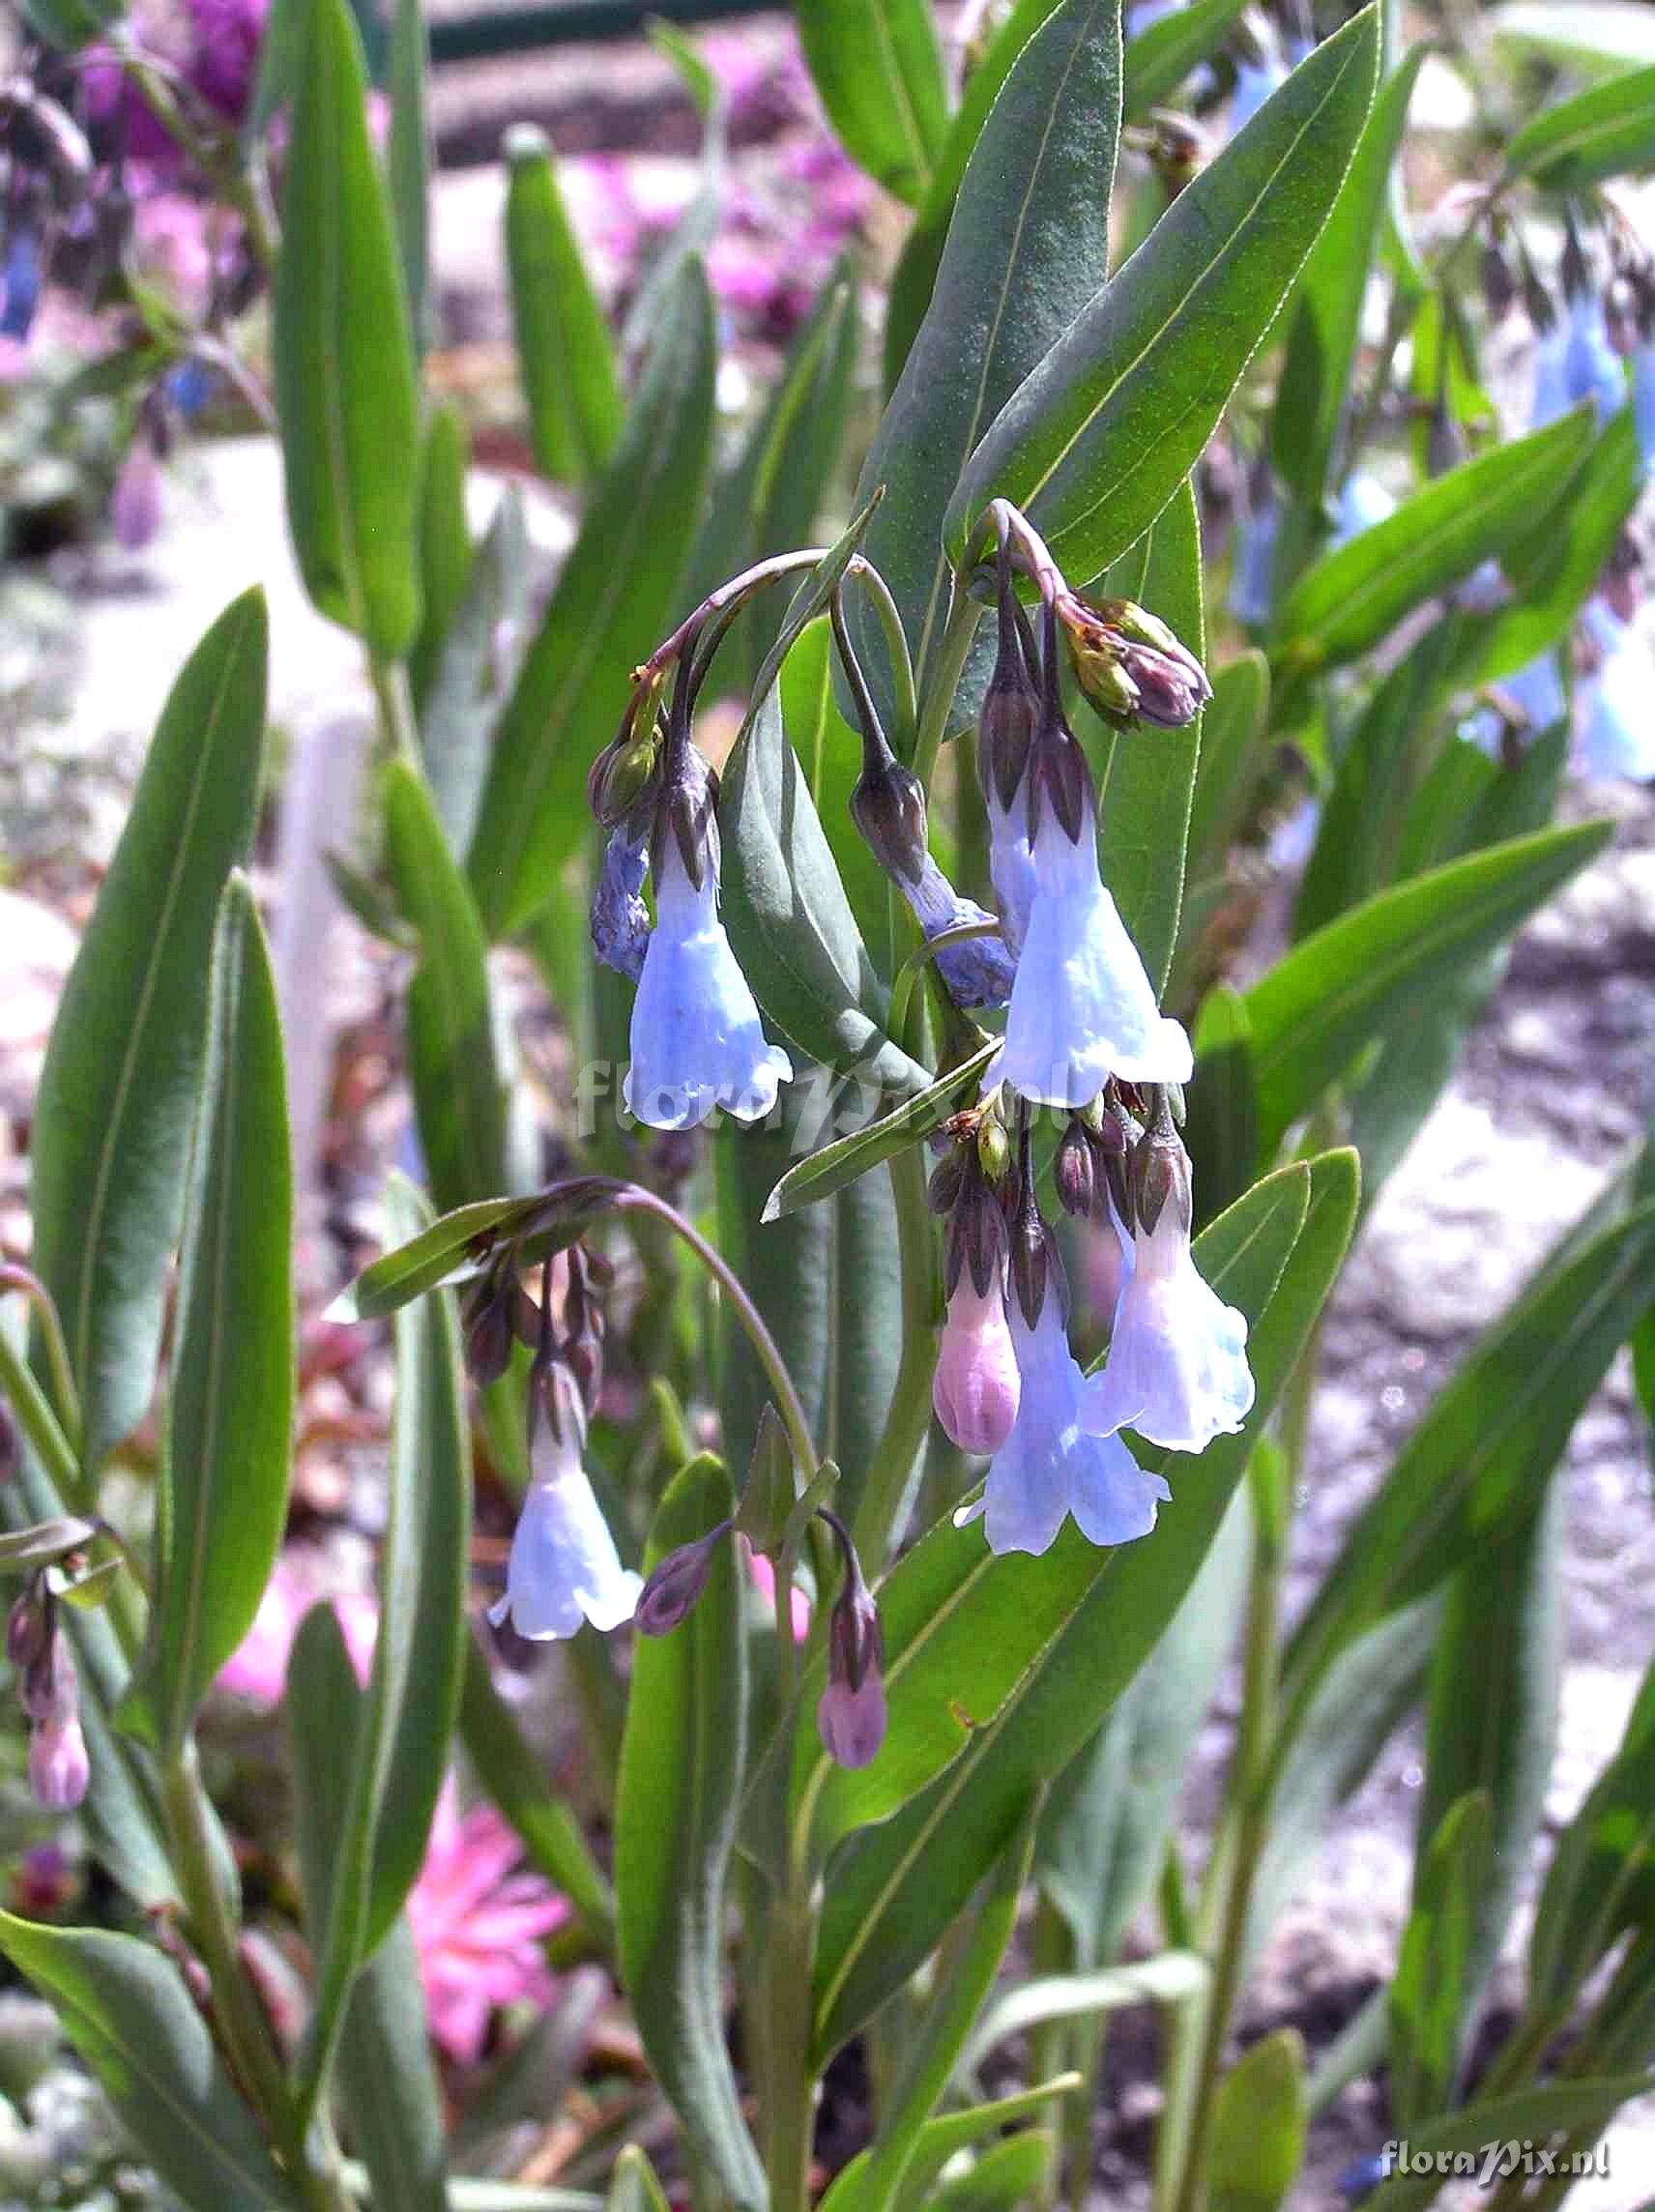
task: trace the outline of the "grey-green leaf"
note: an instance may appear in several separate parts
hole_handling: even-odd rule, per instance
[[[1103,281],[1108,270],[1110,190],[1118,127],[1120,63],[1118,0],[1063,0],[1016,55],[965,168],[930,304],[861,474],[858,505],[883,484],[887,493],[870,531],[865,550],[890,583],[921,676],[948,611],[950,575],[938,544],[951,484],[997,412]],[[892,698],[883,638],[869,606],[854,601],[850,618],[856,647],[886,718]]]
[[[421,0],[394,0],[390,33],[388,73],[391,107],[387,166],[393,222],[412,337],[417,351],[422,352],[429,336],[429,187],[432,154],[428,109],[428,39]]]
[[[622,428],[624,409],[609,330],[559,190],[549,141],[538,128],[525,123],[508,131],[504,148],[508,174],[505,225],[517,351],[537,465],[553,480],[584,484],[598,476],[609,459]]]
[[[369,134],[362,44],[346,0],[301,0],[303,11],[282,204],[282,244],[275,278],[272,341],[290,528],[305,587],[321,612],[358,633],[375,655],[390,661],[407,653],[417,633],[421,610],[417,544],[419,410],[412,334],[391,209]]]
[[[251,2212],[295,2206],[298,2200],[275,2165],[256,2124],[217,2056],[208,2025],[173,1962],[145,1940],[101,1930],[57,1928],[0,1913],[0,1951],[57,2009],[65,2029],[161,2178],[186,2204],[220,2206],[223,2212]]]
[[[1302,941],[1245,995],[1260,1115],[1261,1157],[1269,1158],[1291,1125],[1309,1109],[1370,1037],[1385,1030],[1418,994],[1439,988],[1503,939],[1605,846],[1611,826],[1590,822],[1512,840],[1437,869],[1379,894]]]
[[[1425,1846],[1416,1868],[1413,1900],[1389,1994],[1391,2106],[1399,2127],[1409,2133],[1448,2109],[1459,2062],[1465,2016],[1473,1995],[1478,1909],[1483,1887],[1493,1867],[1493,1809],[1486,1791],[1472,1790],[1454,1803]]]
[[[771,1190],[764,1208],[764,1220],[771,1222],[824,1200],[863,1176],[906,1147],[921,1141],[976,1095],[986,1066],[1000,1049],[1000,1039],[992,1039],[944,1076],[879,1120],[836,1139],[789,1168]]]
[[[1304,2087],[1304,2046],[1296,2029],[1280,2029],[1251,2044],[1219,2084],[1213,2111],[1209,2154],[1207,2200],[1213,2212],[1273,2212],[1286,2201],[1302,2167],[1308,2133]]]
[[[1480,564],[1524,538],[1559,498],[1593,440],[1591,410],[1579,409],[1544,428],[1466,461],[1404,502],[1393,514],[1321,558],[1296,584],[1278,619],[1279,662],[1297,674],[1347,663],[1379,642],[1412,608],[1468,576]]]
[[[496,1054],[486,941],[467,879],[452,856],[427,788],[416,769],[394,760],[385,770],[386,856],[399,908],[419,934],[420,958],[408,987],[406,1017],[409,1074],[414,1092],[420,1139],[434,1201],[449,1210],[499,1189],[505,1181],[506,1096]]]
[[[215,947],[203,1092],[192,1147],[158,1520],[157,1584],[147,1652],[123,1718],[177,1756],[204,1693],[252,1624],[280,1543],[286,1515],[294,1395],[295,1305],[291,1274],[292,1170],[279,1018],[267,947],[249,888],[234,873],[223,894]]]
[[[83,1412],[82,1459],[95,1468],[136,1421],[149,1401],[160,1344],[165,1267],[181,1224],[189,1126],[204,1051],[210,951],[221,886],[251,844],[262,763],[268,638],[263,596],[255,590],[232,604],[193,653],[170,693],[100,899],[59,1006],[36,1107],[32,1166],[35,1266],[58,1305]]]
[[[1196,67],[1219,46],[1245,0],[1195,0],[1195,4],[1163,15],[1127,40],[1124,56],[1125,75],[1124,121],[1144,123],[1152,108],[1166,103]]]
[[[1519,130],[1506,147],[1505,167],[1508,178],[1524,177],[1548,190],[1579,194],[1614,176],[1655,167],[1655,71],[1654,67],[1633,72],[1581,93],[1533,117]]]
[[[740,2212],[764,2212],[768,2189],[741,2110],[724,2039],[720,1990],[725,1885],[745,1758],[746,1697],[745,1653],[735,1546],[718,1545],[704,1592],[688,1619],[667,1637],[638,1639],[623,1748],[616,1818],[616,1877],[622,1971],[651,2063],[685,2129]],[[703,1535],[734,1510],[729,1479],[716,1460],[692,1461],[675,1479],[656,1513],[647,1557],[652,1568],[668,1550]]]
[[[714,359],[711,304],[700,262],[685,259],[655,316],[652,348],[626,421],[502,717],[466,864],[485,925],[496,939],[517,927],[550,892],[551,879],[581,841],[585,824],[584,780],[591,760],[618,724],[629,694],[631,670],[660,640],[668,626],[692,539],[711,449]]]
[[[934,170],[947,129],[947,104],[938,35],[928,0],[799,0],[798,18],[800,44],[832,127],[856,160],[898,198],[917,205]]]
[[[1203,174],[1182,191],[1143,246],[1082,311],[1004,405],[972,457],[947,510],[947,550],[956,560],[990,498],[1007,496],[1031,514],[1059,563],[1073,576],[1095,575],[1142,536],[1194,464],[1248,362],[1271,324],[1334,203],[1371,105],[1378,51],[1377,11],[1370,7],[1317,48]]]

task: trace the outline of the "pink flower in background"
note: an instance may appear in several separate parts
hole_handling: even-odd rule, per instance
[[[269,0],[140,0],[128,22],[138,44],[175,68],[220,122],[233,127],[242,123],[252,96]],[[93,57],[84,74],[89,117],[94,123],[121,121],[125,152],[140,160],[175,166],[181,153],[158,117],[114,61]]]
[[[752,1581],[773,1608],[775,1584],[773,1564],[767,1556],[752,1552],[744,1537],[740,1540],[748,1556],[748,1569]],[[790,1591],[790,1608],[793,1631],[796,1642],[803,1640],[808,1632],[810,1620],[810,1602],[805,1593],[796,1584]]]
[[[523,1856],[522,1844],[497,1812],[485,1804],[461,1814],[456,1788],[450,1777],[439,1800],[423,1866],[407,1904],[433,2038],[449,2056],[467,2066],[480,2058],[495,2008],[523,2001],[544,2008],[552,2002],[556,1989],[540,1949],[544,1937],[567,1917],[567,1903],[535,1873],[514,1872]]]
[[[366,1592],[328,1593],[321,1561],[311,1548],[294,1544],[280,1556],[250,1629],[217,1679],[219,1688],[269,1710],[281,1703],[292,1644],[304,1615],[320,1597],[330,1594],[358,1677],[365,1684],[370,1668],[377,1627],[377,1605]]]

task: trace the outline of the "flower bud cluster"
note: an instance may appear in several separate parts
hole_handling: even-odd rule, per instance
[[[29,1786],[39,1804],[52,1812],[70,1811],[83,1800],[90,1782],[90,1764],[79,1714],[77,1674],[54,1598],[43,1573],[33,1575],[8,1615],[6,1650],[17,1676],[19,1703],[31,1726],[28,1760]]]

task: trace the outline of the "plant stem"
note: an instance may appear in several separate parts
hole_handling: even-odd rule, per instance
[[[78,1459],[80,1421],[79,1401],[61,1321],[54,1299],[39,1277],[22,1266],[9,1264],[0,1267],[0,1290],[15,1290],[32,1305],[44,1346],[60,1427],[73,1452]]]
[[[1073,1973],[1076,1964],[1074,1942],[1068,1926],[1042,1890],[1037,1899],[1032,1940],[1032,1970],[1036,1978]],[[1039,2023],[1030,2033],[1030,2080],[1040,2082],[1063,2071],[1069,2062],[1069,2023],[1049,2020]],[[1042,2120],[1053,2129],[1053,2145],[1032,2199],[1037,2212],[1052,2212],[1062,2197],[1064,2143],[1062,2125],[1067,2097],[1045,2109]],[[1084,2186],[1085,2174],[1076,2177],[1076,2202]]]
[[[769,1930],[769,2032],[765,2070],[769,2095],[767,2121],[767,2170],[770,2189],[769,2212],[807,2212],[814,2118],[814,2090],[812,1994],[817,1912],[797,1865],[787,1894],[774,1901]]]
[[[882,1571],[897,1531],[896,1523],[915,1465],[929,1429],[938,1332],[937,1294],[934,1269],[933,1228],[926,1198],[925,1153],[920,1146],[910,1144],[891,1155],[888,1167],[895,1207],[901,1283],[901,1351],[891,1399],[873,1457],[854,1530],[856,1545],[871,1576]]]
[[[369,673],[373,687],[381,731],[389,752],[421,774],[423,770],[417,721],[406,663],[400,659],[389,663],[370,658]]]
[[[665,1221],[708,1267],[733,1304],[771,1385],[798,1471],[804,1483],[809,1483],[822,1464],[802,1404],[784,1359],[760,1313],[728,1262],[674,1207],[641,1185],[625,1185],[613,1200],[618,1210],[649,1212]]]
[[[91,1486],[83,1481],[78,1458],[36,1376],[4,1332],[0,1329],[0,1395],[5,1398],[67,1509],[80,1511],[89,1501]]]
[[[957,576],[949,615],[926,677],[913,765],[922,786],[929,791],[947,724],[947,717],[983,610],[971,597]]]
[[[1187,2129],[1168,2128],[1171,2156],[1178,2162],[1174,2212],[1198,2212],[1205,2199],[1208,2144],[1223,2058],[1242,1969],[1254,1878],[1267,1837],[1279,1671],[1278,1640],[1282,1555],[1279,1536],[1256,1511],[1246,1638],[1242,1711],[1232,1783],[1234,1813],[1232,1848],[1222,1853],[1215,1842],[1215,1888],[1212,1901],[1218,1930],[1213,1981],[1206,1999]],[[1171,2094],[1165,2124],[1174,2116]]]
[[[211,1979],[217,2026],[244,2086],[265,2117],[276,2148],[303,2201],[312,2212],[334,2212],[345,2201],[334,2185],[315,2170],[309,2159],[276,2047],[237,1954],[235,1926],[217,1878],[193,1744],[187,1744],[181,1753],[161,1765],[160,1784],[175,1866],[189,1915],[189,1929]]]

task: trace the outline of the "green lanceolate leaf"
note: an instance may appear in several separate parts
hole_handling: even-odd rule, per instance
[[[606,2205],[606,2212],[669,2212],[668,2202],[647,2156],[635,2143],[624,2148],[616,2164]]]
[[[1180,730],[1103,731],[1097,757],[1100,865],[1157,993],[1164,987],[1176,947],[1184,883],[1184,853],[1204,719],[1201,715]],[[1198,659],[1205,655],[1200,540],[1193,487],[1188,481],[1174,495],[1143,542],[1113,567],[1103,581],[1103,596],[1134,598],[1166,621]]]
[[[146,1657],[123,1718],[177,1756],[207,1688],[252,1625],[285,1526],[294,1398],[295,1306],[291,1276],[292,1172],[279,1018],[267,949],[250,890],[238,873],[225,888],[216,942],[201,1105],[192,1147],[158,1520],[157,1587]]]
[[[1439,988],[1500,942],[1605,846],[1611,825],[1588,823],[1518,839],[1453,862],[1379,894],[1301,942],[1245,995],[1259,1104],[1261,1158],[1270,1158],[1290,1126],[1307,1112],[1369,1039],[1387,1029],[1420,995]]]
[[[1150,1540],[1102,1555],[1065,1530],[1042,1560],[961,1555],[951,1577],[942,1548],[960,1535],[945,1523],[917,1545],[882,1586],[892,1720],[885,1751],[862,1776],[817,1780],[801,1760],[802,1787],[817,1799],[818,1840],[825,1843],[865,1820],[884,1822],[849,1838],[832,1862],[816,1975],[819,2050],[830,2051],[894,1991],[926,1954],[1006,1842],[1031,1782],[1056,1777],[1098,1729],[1180,1605],[1222,1519],[1249,1447],[1245,1437],[1219,1440],[1203,1458],[1200,1485],[1185,1484]],[[1249,1353],[1260,1395],[1247,1428],[1263,1420],[1321,1303],[1347,1244],[1355,1208],[1354,1161],[1346,1153],[1270,1179],[1205,1234],[1199,1265],[1253,1321]],[[1055,1624],[1048,1615],[1060,1579],[1067,1585],[1068,1608]],[[1179,1462],[1164,1457],[1176,1486]]]
[[[359,634],[374,655],[390,661],[407,653],[418,631],[418,393],[409,315],[390,205],[369,136],[361,42],[345,0],[305,0],[282,202],[283,240],[274,284],[273,351],[290,528],[305,586],[320,611]]]
[[[841,1190],[910,1145],[921,1141],[975,1095],[987,1066],[1000,1048],[1000,1039],[991,1039],[943,1078],[878,1121],[839,1138],[788,1169],[766,1200],[763,1218],[770,1222],[816,1204]]]
[[[1476,1552],[1531,1516],[1576,1420],[1619,1345],[1655,1294],[1655,1201],[1647,1200],[1575,1250],[1568,1241],[1474,1349],[1411,1436],[1380,1491],[1360,1518],[1290,1646],[1287,1680],[1291,1697],[1301,1703],[1337,1651],[1369,1623],[1436,1590]]]
[[[968,1920],[957,1929],[931,1994],[921,2028],[905,2055],[855,2201],[868,2212],[884,2212],[899,2200],[902,2185],[917,2152],[923,2128],[958,2063],[974,2020],[988,1998],[1015,1927],[1032,1850],[1035,1807],[1032,1800],[1024,1819],[986,1883]]]
[[[1449,472],[1399,507],[1393,514],[1317,562],[1292,590],[1278,619],[1278,661],[1296,673],[1344,664],[1378,643],[1408,611],[1466,577],[1486,559],[1496,558],[1534,530],[1537,517],[1550,511],[1576,471],[1593,438],[1591,410],[1580,409],[1527,437],[1495,448]]]
[[[448,2201],[444,2179],[445,2144],[441,2092],[432,2062],[418,1963],[408,1926],[399,1920],[351,1990],[338,2038],[335,2071],[339,2094],[373,2189],[373,2201],[398,2212],[440,2212]],[[286,1704],[289,1754],[294,1772],[300,1867],[307,1919],[317,1941],[326,1923],[338,1854],[350,1848],[353,1750],[362,1735],[364,1703],[334,1608],[326,1603],[313,1607],[302,1624],[290,1657]]]
[[[612,341],[558,187],[549,141],[537,127],[520,124],[508,132],[504,147],[508,172],[505,223],[516,343],[537,466],[553,480],[586,483],[599,475],[615,448],[624,414]]]
[[[717,484],[693,552],[684,599],[693,604],[763,557],[810,543],[843,449],[860,331],[855,271],[841,263],[824,287],[791,345],[782,369],[734,463]],[[720,653],[718,667],[746,689],[778,631],[777,600],[767,595],[738,619]]]
[[[711,448],[713,361],[711,306],[704,273],[694,258],[684,261],[654,321],[651,351],[625,423],[502,716],[467,865],[484,923],[494,938],[515,929],[550,892],[551,879],[582,840],[586,822],[582,789],[591,759],[618,724],[629,694],[632,668],[653,649],[668,626],[692,538]]]
[[[1561,2010],[1628,1926],[1647,1930],[1655,1892],[1655,1667],[1644,1678],[1618,1751],[1561,1837],[1537,1909],[1528,1962],[1531,2001]]]
[[[1269,690],[1268,663],[1263,654],[1250,650],[1212,674],[1213,695],[1204,714],[1188,831],[1187,881],[1193,888],[1220,874],[1261,773],[1268,762],[1263,744],[1267,718]]]
[[[740,2108],[724,2039],[720,1990],[725,1885],[745,1757],[746,1683],[736,1553],[728,1541],[716,1548],[705,1591],[688,1618],[667,1637],[638,1639],[623,1750],[616,1818],[616,1877],[622,1971],[651,2063],[688,2135],[741,2212],[760,2212],[768,2200],[765,2181]],[[672,1483],[655,1517],[647,1559],[652,1568],[668,1550],[703,1535],[734,1510],[730,1482],[717,1461],[692,1461]]]
[[[1619,410],[1598,437],[1538,528],[1503,552],[1500,566],[1514,591],[1513,602],[1480,618],[1465,618],[1455,676],[1463,684],[1492,684],[1515,674],[1563,639],[1583,602],[1593,591],[1639,499],[1643,480],[1634,411],[1629,407]]]
[[[1371,104],[1378,47],[1377,13],[1370,8],[1315,50],[1206,170],[1181,193],[1146,242],[1069,326],[1001,411],[970,460],[946,516],[946,547],[956,560],[989,499],[1004,495],[1028,511],[1069,574],[1094,575],[1140,538],[1191,469],[1249,360],[1270,326],[1337,196]]]
[[[504,1180],[506,1099],[495,1050],[486,942],[467,880],[450,853],[428,790],[415,769],[395,760],[384,771],[388,866],[399,907],[420,937],[420,961],[409,983],[406,1014],[409,1067],[421,1142],[434,1201],[449,1209],[499,1188]]]
[[[454,406],[445,405],[433,409],[427,424],[421,457],[418,520],[421,610],[420,629],[409,657],[410,682],[417,710],[422,710],[455,615],[464,598],[474,560],[465,498],[470,447],[463,418]]]
[[[1557,1740],[1563,1637],[1563,1484],[1550,1482],[1540,1508],[1497,1541],[1482,1542],[1449,1586],[1441,1628],[1434,1647],[1427,1688],[1427,1757],[1417,1831],[1420,1851],[1438,1831],[1456,1802],[1473,1792],[1486,1794],[1491,1814],[1492,1848],[1476,1902],[1456,2064],[1471,2024],[1471,2012],[1504,1936],[1522,1871],[1529,1865],[1542,1821]]]
[[[858,501],[883,484],[887,493],[869,532],[866,550],[890,584],[922,678],[950,606],[950,573],[938,549],[943,511],[952,482],[1000,408],[1102,282],[1108,268],[1110,189],[1119,124],[1119,0],[1063,0],[1017,54],[970,156],[928,309],[862,471]],[[882,633],[870,608],[859,600],[849,615],[857,650],[888,723],[892,696]]]
[[[615,1908],[613,1894],[588,1849],[578,1822],[566,1803],[552,1790],[543,1762],[525,1739],[512,1713],[494,1687],[486,1656],[472,1637],[465,1651],[459,1726],[466,1754],[479,1785],[521,1840],[531,1863],[566,1896],[603,1950],[613,1946]]]
[[[789,652],[779,679],[783,718],[856,920],[881,977],[893,976],[901,952],[919,933],[909,925],[904,903],[857,828],[850,811],[850,795],[861,771],[862,741],[839,709],[833,682],[833,652],[828,620],[821,616],[802,630]]]
[[[1043,2184],[1057,2147],[1054,2136],[1044,2130],[1021,2130],[981,2152],[965,2172],[946,2176],[924,2200],[933,2212],[1016,2212],[1030,2200],[1031,2192]]]
[[[1209,1962],[1192,1951],[1170,1951],[1132,1964],[1083,1973],[1054,1974],[1022,1983],[1006,1992],[983,2016],[961,2055],[960,2072],[970,2075],[996,2045],[1044,2023],[1083,2019],[1146,2005],[1175,2003],[1202,1994],[1211,1983]]]
[[[1487,1792],[1475,1790],[1454,1802],[1426,1845],[1416,1870],[1412,1904],[1389,1994],[1389,2053],[1392,2110],[1400,2128],[1409,2133],[1448,2109],[1460,2057],[1466,2013],[1473,1996],[1479,1900],[1492,1867],[1493,1807]]]
[[[927,1089],[931,1076],[886,1033],[887,995],[861,939],[800,768],[783,724],[779,690],[769,686],[749,717],[724,770],[718,810],[722,841],[722,903],[731,942],[763,1010],[805,1057],[904,1098]]]
[[[1219,2084],[1213,2114],[1208,2161],[1207,2200],[1213,2212],[1272,2212],[1286,2201],[1302,2168],[1308,2132],[1304,2083],[1304,2047],[1296,2030],[1283,2028],[1253,2043]]]
[[[884,341],[885,387],[887,393],[896,387],[931,298],[962,177],[997,96],[1018,55],[1062,0],[1021,0],[967,78],[959,106],[952,117],[922,202],[918,205],[892,275],[887,297]]]
[[[421,764],[450,851],[461,855],[469,848],[488,770],[491,738],[507,677],[496,643],[503,629],[520,633],[527,609],[529,551],[522,500],[515,486],[507,485],[468,570],[463,594],[445,628],[442,648],[421,700],[419,716]]]
[[[930,2201],[927,2194],[940,2171],[960,2152],[996,2130],[1049,2107],[1054,2099],[1079,2086],[1080,2077],[1073,2073],[1054,2078],[1023,2092],[943,2115],[927,2122],[920,2133],[902,2185],[897,2212],[915,2212]],[[858,2212],[862,2201],[858,2194],[873,2153],[863,2150],[840,2171],[822,2202],[821,2212]]]
[[[1553,2081],[1468,2105],[1418,2131],[1410,2139],[1410,2151],[1420,2154],[1420,2169],[1391,2176],[1367,2201],[1371,2212],[1425,2212],[1442,2193],[1442,2170],[1435,2162],[1439,2155],[1467,2152],[1480,2162],[1490,2160],[1490,2145],[1534,2142],[1544,2146],[1553,2136],[1581,2134],[1594,2140],[1621,2104],[1649,2092],[1652,2077],[1640,2072],[1620,2076]]]
[[[53,2004],[69,2036],[161,2179],[188,2204],[219,2206],[226,2212],[292,2207],[298,2200],[273,2162],[255,2122],[218,2060],[208,2026],[174,1963],[146,1941],[116,1933],[50,1927],[5,1915],[0,1916],[0,1952]]]
[[[432,153],[428,113],[428,41],[420,0],[395,0],[391,25],[388,72],[392,109],[387,156],[387,168],[395,236],[414,345],[421,352],[427,340],[429,318],[429,189]]]
[[[1201,1225],[1234,1202],[1246,1187],[1258,1157],[1258,1105],[1251,1025],[1245,1001],[1226,984],[1217,984],[1202,1004],[1194,1033],[1195,1075],[1187,1091],[1185,1143],[1194,1170],[1195,1219]]]
[[[1124,58],[1125,75],[1124,121],[1143,123],[1154,107],[1165,104],[1198,65],[1218,47],[1235,17],[1240,14],[1245,0],[1196,0],[1196,4],[1161,16],[1126,41]]]
[[[1655,69],[1639,70],[1583,92],[1529,119],[1506,147],[1505,167],[1508,178],[1524,177],[1541,188],[1562,193],[1580,193],[1616,175],[1646,170],[1655,164]]]
[[[1189,1589],[1149,1659],[1117,1703],[1104,1728],[1055,1785],[1040,1834],[1037,1877],[1074,1937],[1077,1965],[1094,1969],[1114,1959],[1162,1870],[1173,1832],[1181,1781],[1225,1665],[1234,1650],[1251,1547],[1248,1500],[1238,1489]]]
[[[470,1451],[460,1370],[457,1316],[451,1295],[438,1294],[399,1313],[389,1508],[379,1568],[379,1627],[370,1680],[349,1749],[349,1801],[332,1866],[325,1920],[316,1927],[317,1991],[305,2075],[306,2091],[313,2096],[325,2081],[354,1977],[396,1920],[421,1863],[459,1705],[471,1496]],[[421,1227],[424,1204],[399,1177],[387,1189],[388,1221],[393,1233],[412,1234]]]
[[[947,131],[947,103],[937,30],[927,0],[799,0],[798,15],[800,44],[833,129],[856,160],[898,198],[917,205],[931,177]]]
[[[268,626],[261,593],[235,601],[193,653],[168,698],[122,836],[57,1014],[36,1105],[32,1164],[35,1265],[60,1311],[82,1410],[84,1463],[93,1469],[133,1425],[149,1401],[160,1344],[165,1266],[182,1219],[189,1127],[204,1050],[210,953],[219,895],[229,870],[247,857],[254,824],[263,749]]]
[[[376,1262],[329,1309],[332,1319],[348,1322],[382,1319],[468,1266],[497,1237],[508,1237],[520,1232],[540,1208],[541,1201],[504,1196],[471,1203],[447,1213]]]
[[[1318,545],[1330,474],[1351,391],[1368,278],[1414,84],[1428,49],[1415,44],[1380,88],[1343,188],[1299,279],[1272,420],[1272,451],[1277,471],[1295,498],[1288,526],[1292,539],[1277,556],[1277,589],[1292,581]]]

